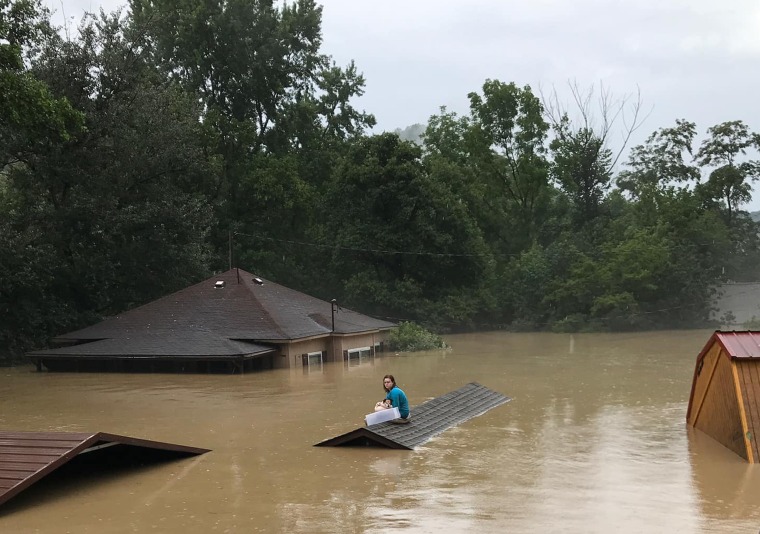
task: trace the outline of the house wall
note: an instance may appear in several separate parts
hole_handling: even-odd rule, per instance
[[[275,368],[295,368],[303,366],[302,355],[308,353],[326,351],[324,360],[342,362],[344,358],[343,351],[367,346],[372,347],[377,343],[387,344],[388,332],[378,332],[366,334],[335,336],[328,336],[320,338],[280,345],[279,355],[274,357]]]
[[[307,353],[328,351],[329,355],[330,337],[323,337],[304,341],[299,341],[287,344],[280,345],[280,356],[276,357],[276,366],[282,368],[299,368],[303,366],[302,355]]]
[[[734,376],[734,363],[721,349],[720,345],[716,343],[705,356],[701,370],[696,377],[695,390],[688,422],[743,458],[749,461],[749,455],[744,438],[746,430],[742,423],[737,386]]]
[[[387,343],[389,332],[379,332],[367,334],[362,334],[351,336],[335,336],[330,356],[330,361],[344,361],[344,351],[368,346],[374,348],[377,343],[382,343],[384,347]]]
[[[760,462],[760,448],[758,444],[760,437],[760,362],[753,360],[740,360],[736,359],[735,364],[737,371],[737,377],[741,392],[742,404],[746,426],[749,447],[752,453],[752,457],[753,463]]]

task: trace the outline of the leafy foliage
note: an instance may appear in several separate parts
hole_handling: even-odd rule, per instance
[[[341,208],[328,211],[325,229],[332,243],[332,271],[345,289],[347,300],[380,315],[397,317],[404,313],[410,313],[439,328],[467,321],[477,307],[478,295],[491,267],[488,251],[475,223],[445,184],[431,180],[421,164],[419,147],[401,140],[393,133],[363,139],[353,146],[337,168],[326,197],[326,206]],[[441,301],[456,301],[456,306],[441,307]]]
[[[527,238],[514,243],[520,248],[527,246],[535,236],[540,216],[548,198],[549,183],[548,178],[549,165],[545,157],[546,151],[545,142],[549,126],[544,119],[541,103],[528,86],[519,89],[514,83],[505,84],[497,80],[487,80],[483,87],[483,95],[469,93],[473,124],[471,136],[474,160],[478,172],[485,185],[485,193],[502,216],[514,219],[518,232]],[[517,236],[512,235],[510,241],[514,242]]]
[[[490,79],[469,95],[470,111],[460,116],[445,109],[414,130],[415,141],[423,129],[421,144],[403,141],[395,133],[370,134],[376,119],[356,105],[366,81],[353,61],[341,67],[322,52],[321,8],[312,0],[132,0],[128,12],[86,16],[73,40],[57,36],[38,0],[0,0],[0,273],[0,357],[16,357],[60,334],[178,289],[232,263],[292,287],[402,324],[397,336],[440,346],[440,340],[416,325],[440,331],[500,328],[570,331],[706,326],[716,285],[724,280],[757,281],[760,252],[759,226],[742,210],[760,173],[756,153],[760,138],[740,120],[713,125],[696,152],[697,125],[684,119],[656,131],[630,153],[625,169],[615,175],[616,154],[608,146],[610,126],[620,112],[604,92],[602,125],[595,125],[588,98],[575,91],[582,119],[576,123],[558,106],[540,101],[530,88]]]
[[[447,348],[446,344],[440,336],[429,331],[417,324],[412,322],[401,322],[398,327],[392,331],[388,341],[389,350],[403,352],[409,352]]]
[[[83,126],[83,115],[75,111],[66,99],[53,96],[45,83],[37,79],[26,69],[23,59],[24,50],[40,46],[51,33],[47,11],[42,8],[38,0],[0,0],[0,169],[23,162],[29,155],[51,143],[58,143],[68,140],[71,134],[81,130]]]
[[[714,167],[706,184],[701,185],[699,191],[709,199],[720,199],[725,201],[727,225],[731,225],[737,207],[750,201],[752,188],[748,182],[760,179],[760,161],[756,160],[739,161],[740,157],[745,155],[749,148],[760,149],[760,135],[750,132],[747,126],[741,121],[730,121],[708,128],[710,137],[704,141],[696,155],[697,160],[702,166]]]

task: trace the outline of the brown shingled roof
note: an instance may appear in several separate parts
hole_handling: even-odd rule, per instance
[[[30,355],[145,355],[190,356],[195,354],[216,355],[249,355],[268,351],[272,348],[255,343],[276,343],[330,334],[332,329],[331,303],[259,278],[243,270],[232,269],[194,285],[86,328],[62,335],[54,340],[60,343],[80,343],[75,346],[38,351]],[[393,323],[376,319],[341,307],[335,314],[335,334],[350,334],[383,330],[394,327]],[[225,287],[217,288],[217,282],[223,282]]]
[[[249,357],[258,356],[273,352],[274,348],[254,343],[225,339],[208,332],[198,331],[196,332],[165,335],[155,333],[133,334],[124,337],[97,340],[75,345],[62,346],[51,349],[29,352],[30,356],[40,355],[65,357],[76,356],[87,358],[107,358],[127,355],[134,358],[151,357],[193,358],[195,357],[212,358],[216,356],[226,357]]]

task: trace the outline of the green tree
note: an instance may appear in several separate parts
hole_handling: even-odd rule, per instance
[[[483,95],[474,92],[469,94],[474,136],[473,151],[475,158],[477,176],[485,183],[484,198],[490,199],[490,204],[501,216],[503,222],[516,224],[518,228],[511,232],[511,241],[516,242],[518,250],[523,250],[535,237],[541,211],[546,207],[549,196],[548,166],[545,143],[549,126],[544,120],[541,102],[532,92],[529,86],[520,89],[513,83],[506,84],[496,80],[487,80],[482,87]]]
[[[16,188],[14,177],[17,173],[30,172],[30,159],[39,150],[62,150],[64,142],[82,131],[84,118],[66,99],[55,96],[44,82],[35,77],[28,67],[28,62],[37,56],[37,51],[52,35],[47,12],[36,0],[0,0],[0,273],[0,360],[16,358],[33,342],[56,333],[70,310],[65,300],[50,290],[52,282],[51,269],[58,262],[54,250],[44,242],[46,237],[37,226],[26,224],[21,215],[26,208],[26,193]],[[28,207],[35,212],[45,200],[34,198]]]
[[[364,80],[352,62],[343,70],[318,51],[321,45],[321,9],[312,0],[302,0],[281,5],[270,0],[191,0],[190,4],[172,0],[147,1],[134,0],[130,3],[136,27],[149,36],[147,41],[156,62],[170,76],[198,95],[202,103],[204,124],[210,129],[217,153],[222,156],[224,164],[219,192],[234,201],[237,197],[237,187],[252,159],[261,154],[280,155],[294,148],[301,149],[313,140],[316,129],[323,136],[351,137],[374,123],[374,118],[351,107],[350,99],[363,93]]]
[[[510,259],[503,267],[502,273],[496,288],[502,313],[502,319],[511,324],[512,328],[519,329],[539,330],[545,328],[550,321],[551,314],[545,300],[546,292],[552,281],[553,266],[547,250],[539,244],[536,244],[519,255]]]
[[[700,165],[715,168],[710,174],[706,183],[700,186],[700,191],[708,198],[722,199],[725,203],[727,224],[731,225],[736,211],[741,205],[750,201],[752,188],[750,182],[760,178],[760,161],[756,160],[739,161],[742,156],[746,155],[748,149],[760,149],[760,135],[751,132],[746,124],[741,121],[728,121],[707,129],[710,137],[704,140],[695,158]]]
[[[212,223],[210,206],[198,192],[199,184],[214,172],[204,154],[197,105],[192,97],[157,78],[124,32],[125,27],[118,15],[87,19],[75,41],[51,40],[33,62],[31,72],[57,96],[63,94],[83,113],[87,126],[64,143],[39,144],[8,170],[5,208],[9,216],[4,228],[10,235],[3,243],[8,248],[4,256],[22,251],[22,257],[32,262],[37,273],[33,280],[41,285],[33,291],[11,286],[7,298],[25,301],[26,326],[36,325],[30,338],[26,338],[28,328],[9,328],[10,335],[20,337],[14,347],[43,343],[48,336],[83,325],[184,286],[208,272],[208,251],[205,239]],[[27,267],[6,256],[9,278],[22,275]]]
[[[439,114],[430,117],[428,124],[422,136],[423,160],[426,170],[432,180],[446,185],[457,198],[457,202],[465,204],[485,235],[500,235],[499,240],[509,241],[508,233],[504,228],[504,220],[496,215],[502,212],[494,206],[495,200],[488,194],[489,188],[487,181],[480,179],[473,154],[479,141],[475,139],[472,121],[469,116],[460,116],[442,107]]]
[[[346,303],[351,303],[381,316],[413,319],[429,326],[446,327],[466,325],[489,298],[482,284],[491,277],[492,262],[476,224],[446,185],[430,179],[422,164],[420,148],[408,142],[403,142],[394,134],[383,134],[356,141],[338,166],[326,200],[326,240],[334,245],[330,267],[337,276],[335,289]]]
[[[620,173],[617,178],[617,184],[622,190],[630,192],[635,198],[643,198],[674,184],[687,184],[700,181],[699,168],[686,161],[693,156],[692,148],[697,126],[691,122],[681,119],[676,121],[676,126],[669,128],[662,128],[651,134],[643,144],[632,148],[627,164],[629,169]]]
[[[640,113],[642,104],[640,96],[632,102],[629,95],[616,100],[602,84],[598,97],[593,86],[584,94],[576,84],[570,84],[570,90],[576,110],[573,117],[560,102],[555,90],[551,98],[545,98],[543,102],[547,117],[552,127],[554,137],[550,144],[553,159],[550,175],[572,202],[576,228],[581,228],[601,214],[602,204],[612,184],[612,171],[623,152],[631,136],[641,125]],[[622,140],[615,153],[611,148],[611,136],[622,122]]]
[[[80,130],[83,124],[83,116],[74,110],[66,98],[55,98],[44,83],[33,76],[24,65],[23,54],[31,55],[52,32],[48,20],[48,13],[37,0],[0,0],[0,172],[8,165],[22,163],[26,156],[38,147],[67,140],[71,134]]]
[[[346,141],[362,134],[364,128],[373,126],[375,118],[354,108],[351,101],[363,93],[364,79],[352,63],[342,69],[321,52],[321,8],[312,0],[299,0],[283,3],[270,0],[131,0],[130,5],[136,28],[146,36],[145,45],[164,74],[198,96],[208,150],[219,164],[218,182],[207,192],[216,209],[219,227],[212,237],[221,257],[226,258],[229,229],[238,234],[236,258],[278,280],[308,279],[312,264],[294,256],[293,247],[281,248],[285,242],[315,239],[310,229],[318,217],[319,196]]]
[[[604,140],[591,129],[586,127],[574,130],[566,116],[555,127],[554,132],[556,137],[550,144],[553,156],[552,175],[563,191],[571,198],[576,211],[576,221],[580,225],[592,220],[599,215],[599,209],[611,184],[612,152],[604,146]]]

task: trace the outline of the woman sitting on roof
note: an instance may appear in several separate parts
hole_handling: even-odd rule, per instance
[[[386,400],[390,400],[392,407],[398,408],[401,418],[394,420],[394,422],[403,423],[407,423],[410,419],[409,414],[410,416],[408,401],[404,392],[396,384],[395,378],[389,374],[384,376],[383,381],[383,386],[386,393]]]

